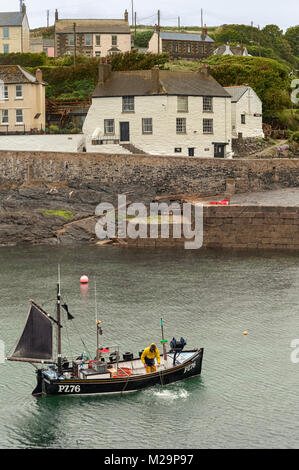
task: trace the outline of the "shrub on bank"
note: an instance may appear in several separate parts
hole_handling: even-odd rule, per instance
[[[0,54],[0,65],[19,65],[23,67],[40,67],[47,64],[48,59],[45,53],[38,54],[36,53],[9,53],[7,54]]]

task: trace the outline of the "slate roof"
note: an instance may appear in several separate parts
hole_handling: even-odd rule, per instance
[[[42,45],[43,43],[43,38],[41,37],[30,37],[30,45]]]
[[[55,44],[53,43],[55,42],[54,39],[43,38],[43,46],[46,47],[54,47]]]
[[[212,38],[207,35],[203,38],[201,34],[188,33],[162,32],[160,34],[161,39],[168,40],[186,41],[205,42],[215,42]]]
[[[0,65],[0,79],[6,84],[20,84],[33,83],[37,84],[38,82],[35,76],[34,76],[28,72],[18,65]],[[41,82],[45,85],[47,83]]]
[[[55,22],[55,29],[56,33],[65,33],[69,34],[73,33],[73,26],[76,22],[76,29],[77,33],[115,33],[119,34],[124,33],[131,34],[130,27],[127,21],[123,20],[105,19],[62,19]]]
[[[230,55],[243,56],[245,53],[245,56],[249,55],[246,47],[236,46],[231,46],[227,44],[228,45],[222,45],[217,48],[214,52],[215,55]]]
[[[230,87],[224,87],[227,92],[232,96],[232,103],[238,102],[245,93],[246,91],[250,89],[250,87],[248,86],[232,86]]]
[[[0,15],[0,27],[18,26],[22,26],[23,19],[24,17],[24,13],[22,12],[1,12]]]
[[[206,75],[203,73],[159,70],[159,78],[160,88],[159,92],[153,92],[152,70],[145,70],[143,71],[112,72],[105,84],[97,86],[93,94],[93,98],[100,97],[134,96],[161,95],[205,96],[224,97],[230,97],[230,94],[210,75]]]

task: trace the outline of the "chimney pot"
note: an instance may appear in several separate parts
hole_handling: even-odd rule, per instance
[[[206,77],[208,77],[210,74],[210,69],[208,65],[209,64],[203,64],[201,69],[200,72]]]
[[[205,39],[205,38],[208,34],[207,28],[206,24],[205,24],[202,31],[202,37],[204,41]]]
[[[58,9],[56,9],[55,12],[55,21],[58,21],[59,19]]]
[[[40,83],[42,83],[43,79],[42,72],[40,69],[37,69],[36,72],[36,80]]]
[[[126,8],[124,15],[124,19],[127,23],[129,21],[129,17],[127,9]]]
[[[26,14],[26,6],[23,2],[22,4],[22,13],[25,14]]]
[[[98,69],[98,85],[104,85],[104,84],[110,76],[111,74],[112,68],[111,64],[105,63],[100,63]]]
[[[160,90],[160,80],[159,71],[160,73],[159,65],[158,67],[157,65],[152,68],[152,93],[155,94],[159,94]]]

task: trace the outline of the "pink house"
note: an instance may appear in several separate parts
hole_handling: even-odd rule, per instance
[[[49,57],[55,57],[55,50],[54,43],[54,39],[45,39],[44,37],[43,42],[43,52]]]

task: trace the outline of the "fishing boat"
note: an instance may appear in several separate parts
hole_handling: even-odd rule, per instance
[[[160,364],[154,372],[148,374],[141,359],[142,351],[135,358],[133,353],[127,352],[120,356],[120,346],[100,347],[100,337],[103,333],[100,320],[96,319],[96,334],[97,344],[94,358],[90,358],[83,353],[76,358],[69,359],[62,355],[62,315],[61,307],[66,311],[68,320],[75,319],[70,313],[67,305],[61,301],[60,278],[57,285],[56,319],[31,300],[30,307],[26,325],[13,353],[7,360],[32,364],[36,368],[37,384],[32,393],[35,397],[54,395],[94,395],[121,394],[133,392],[157,385],[163,386],[201,375],[204,348],[185,350],[186,342],[182,337],[178,340],[173,338],[168,352],[166,346],[168,341],[164,337],[163,319],[161,319],[161,325],[163,354],[160,354]],[[53,330],[57,329],[57,354],[54,350]]]

